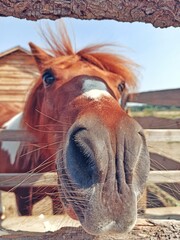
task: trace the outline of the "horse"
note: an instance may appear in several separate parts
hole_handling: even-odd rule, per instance
[[[21,215],[31,215],[32,207],[35,202],[50,192],[55,205],[72,218],[79,221],[86,232],[94,235],[115,234],[122,234],[128,232],[134,227],[137,217],[137,204],[145,187],[150,167],[150,160],[142,127],[121,107],[120,102],[124,93],[135,86],[137,81],[134,72],[134,63],[118,54],[116,47],[110,44],[97,44],[88,46],[78,51],[74,50],[69,36],[65,26],[61,24],[57,34],[52,31],[42,33],[49,48],[45,50],[33,43],[29,43],[31,51],[40,73],[39,77],[32,88],[27,99],[23,112],[16,116],[4,125],[5,129],[25,129],[37,139],[37,144],[23,144],[19,142],[2,142],[0,147],[0,172],[11,173],[28,173],[55,171],[58,177],[57,189],[23,188],[19,186],[13,190],[16,195],[17,205]]]

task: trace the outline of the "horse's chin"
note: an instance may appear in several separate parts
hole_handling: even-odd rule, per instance
[[[116,237],[124,235],[131,231],[135,225],[136,221],[136,215],[128,224],[124,224],[124,222],[120,222],[113,220],[107,219],[106,217],[102,218],[100,222],[99,221],[97,222],[95,217],[91,219],[85,215],[83,221],[80,217],[81,220],[79,220],[79,217],[78,216],[73,209],[72,206],[69,205],[65,210],[69,217],[73,219],[73,220],[80,221],[82,226],[84,230],[88,233],[92,235],[102,236],[105,235],[109,235]]]
[[[126,234],[132,230],[135,225],[137,218],[137,209],[136,204],[137,204],[135,199],[129,199],[129,203],[124,203],[121,209],[113,208],[113,203],[106,208],[100,200],[92,199],[86,206],[83,211],[81,207],[76,206],[74,209],[72,204],[66,204],[65,212],[73,219],[78,220],[81,224],[83,229],[88,233],[92,235],[102,236],[107,235],[111,235],[111,236],[115,235],[120,236]],[[131,204],[131,209],[129,208]]]
[[[85,215],[84,221],[81,221],[81,224],[84,230],[88,233],[92,235],[102,236],[106,235],[115,236],[120,236],[124,235],[128,233],[132,230],[136,223],[136,215],[128,222],[125,221],[127,220],[114,220],[106,216],[102,217],[101,221],[96,221],[96,217],[94,217],[91,219],[90,220],[88,216],[87,219]]]
[[[115,237],[112,239],[116,238],[119,239],[121,237],[126,235],[132,230],[135,225],[135,222],[133,225],[126,227],[128,228],[121,229],[121,224],[119,224],[113,221],[110,222],[100,227],[93,227],[93,229],[90,225],[86,226],[83,226],[83,229],[88,233],[91,235],[100,236],[110,236],[110,238]],[[113,230],[112,228],[113,226]]]

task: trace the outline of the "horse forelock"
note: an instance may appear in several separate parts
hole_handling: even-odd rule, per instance
[[[93,65],[104,71],[110,72],[122,77],[129,87],[132,88],[136,87],[137,81],[134,70],[139,66],[132,61],[117,53],[120,52],[121,47],[119,45],[106,43],[104,44],[95,44],[87,46],[80,50],[76,51],[73,47],[73,45],[65,25],[63,21],[58,21],[56,32],[53,32],[51,28],[47,26],[47,30],[42,30],[42,35],[46,42],[48,46],[47,51],[53,56],[53,60],[47,61],[46,65],[47,64],[57,65],[61,62],[72,64],[76,61],[79,60]],[[64,56],[67,58],[61,58]]]

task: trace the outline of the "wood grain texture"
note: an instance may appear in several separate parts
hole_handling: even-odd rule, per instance
[[[172,89],[155,91],[143,92],[142,92],[135,94],[129,94],[128,99],[127,97],[127,102],[132,102],[149,104],[153,105],[172,106],[172,105],[175,106],[180,107],[180,88],[176,89]]]
[[[148,182],[149,183],[171,183],[180,182],[180,171],[151,171],[149,175]]]
[[[151,23],[155,27],[161,27],[161,28],[173,26],[178,28],[180,25],[180,0],[158,0],[154,1],[144,0],[136,0],[132,1],[128,0],[98,0],[94,1],[88,0],[49,0],[51,1],[43,0],[38,0],[30,1],[26,0],[22,1],[16,0],[0,0],[0,16],[13,16],[19,18],[24,18],[32,20],[36,20],[45,18],[54,20],[63,17],[72,17],[80,19],[112,19],[123,22],[140,22]]]
[[[180,129],[146,129],[145,131],[144,129],[145,135],[146,137],[148,142],[179,142],[180,140]],[[6,130],[0,129],[0,141],[29,141],[29,142],[33,141],[32,136],[29,135],[26,131],[20,130]]]
[[[35,140],[35,138],[25,130],[10,130],[0,129],[0,141],[15,141],[30,142],[34,142]]]
[[[180,129],[147,129],[145,131],[145,135],[148,143],[149,142],[169,142],[167,143],[174,142],[180,142]]]
[[[176,129],[180,129],[180,118],[172,119],[168,119],[163,117],[163,118],[151,116],[140,117],[134,116],[136,117],[132,117],[145,129]]]
[[[38,76],[38,71],[33,58],[30,52],[19,47],[15,47],[0,54],[0,126],[19,112],[22,111],[26,97],[28,92],[35,80]]]
[[[58,183],[57,177],[57,173],[49,172],[45,173],[32,173],[34,174],[26,173],[21,174],[13,173],[1,173],[0,176],[0,187],[19,187],[17,186],[26,187],[30,186],[37,187],[45,187],[49,186],[50,187],[57,186],[57,181]],[[179,183],[180,181],[180,171],[151,171],[149,175],[148,182],[148,184],[155,183]]]
[[[74,240],[126,240],[124,239],[133,240],[160,240],[179,239],[179,235],[180,225],[178,221],[172,220],[152,220],[154,219],[147,220],[143,219],[139,219],[134,229],[128,234],[121,236],[94,236],[90,235],[83,230],[82,227],[64,227],[59,230],[55,232],[47,233],[23,232],[19,231],[17,232],[13,231],[9,231],[3,228],[0,233],[2,235],[1,239],[5,240],[6,239],[30,240],[58,240],[62,239],[67,240],[73,239]],[[34,225],[37,225],[37,221],[34,220]],[[23,221],[19,220],[19,223],[23,224]]]
[[[15,102],[13,103],[20,102],[24,102],[28,91],[38,75],[37,67],[36,66],[33,58],[30,53],[24,52],[26,51],[20,50],[22,49],[17,47],[13,49],[15,50],[9,53],[7,50],[7,54],[2,54],[2,56],[0,56],[0,102],[12,102],[10,103]]]

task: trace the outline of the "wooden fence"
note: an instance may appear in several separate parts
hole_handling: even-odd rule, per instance
[[[33,173],[32,175],[27,173],[21,174],[12,173],[6,174],[4,173],[0,174],[0,187],[28,187],[32,186],[35,187],[52,187],[57,186],[57,174],[52,172],[48,172],[46,173]],[[178,171],[151,171],[148,179],[148,183],[179,183],[180,181],[180,171],[176,170]]]
[[[159,117],[156,112],[151,112],[151,115],[143,116],[134,114],[133,118],[134,117],[140,124],[144,129],[149,129],[147,132],[147,137],[151,142],[149,145],[149,150],[151,154],[152,158],[156,158],[162,166],[159,170],[167,169],[176,170],[180,170],[180,147],[179,143],[180,118],[180,114],[176,117],[173,118],[165,114],[161,111]],[[126,99],[126,103],[133,103],[150,104],[156,106],[156,105],[161,106],[173,106],[180,107],[180,88],[174,89],[146,92],[142,92],[138,94],[132,94],[128,95]],[[157,149],[161,147],[161,152]],[[149,131],[150,129],[150,134],[154,135],[149,136]],[[162,142],[167,143],[162,145]],[[171,112],[168,112],[170,116]],[[168,151],[172,153],[170,155]]]
[[[172,89],[155,91],[143,92],[139,93],[129,94],[127,97],[126,102],[134,102],[139,103],[156,105],[167,106],[173,106],[180,107],[180,88],[176,89]]]
[[[177,148],[179,152],[178,154],[173,153],[174,163],[170,157],[169,163],[170,168],[163,166],[168,169],[165,171],[160,168],[157,170],[151,171],[148,180],[148,184],[160,184],[164,183],[169,184],[180,184],[180,157],[178,158],[180,151],[180,119],[175,119],[145,118],[136,118],[145,129],[145,133],[150,153],[152,150],[152,145],[161,145],[162,143],[179,144]],[[38,174],[36,173],[31,175],[26,173],[24,174],[0,174],[0,187],[13,187],[20,186],[24,187],[33,186],[57,186],[57,173],[47,172],[49,173]],[[172,105],[180,107],[180,89],[173,90],[169,90],[152,92],[129,95],[126,100],[130,102],[146,103],[153,104],[170,106]],[[74,239],[94,239],[92,236],[88,235],[82,229],[76,228],[70,228],[62,228],[60,232],[53,234],[36,234],[24,232],[24,233],[9,232],[9,240],[15,237],[19,239],[26,239],[27,235],[31,239],[42,239],[46,238],[51,239],[59,239],[60,235],[64,239]],[[146,237],[141,239],[150,239],[150,233],[157,235],[157,232],[167,231],[163,227],[173,226],[173,230],[168,227],[168,234],[176,238],[178,233],[179,225],[175,222],[168,222],[166,226],[164,221],[159,223],[153,220],[153,224],[142,222],[134,229],[128,239],[138,239],[135,233],[143,233],[147,232]],[[35,142],[37,141],[25,131],[0,130],[0,141],[12,141]],[[163,158],[163,163],[160,161],[160,166],[168,162]],[[0,196],[0,209],[1,207],[1,194]],[[24,220],[22,218],[22,224],[24,224]],[[164,236],[164,232],[160,238]],[[155,153],[155,158],[158,156]],[[170,239],[169,238],[162,238],[164,239]],[[31,219],[30,216],[28,222]]]
[[[180,143],[180,119],[171,120],[166,124],[167,119],[163,119],[155,118],[155,123],[153,129],[152,128],[152,121],[147,122],[147,118],[141,117],[137,119],[143,127],[151,129],[145,129],[145,133],[148,145],[150,146],[159,142],[160,143],[164,142],[167,143]],[[144,92],[136,94],[131,94],[126,97],[124,103],[125,104],[128,102],[144,103],[148,104],[168,106],[175,106],[180,107],[180,88],[178,89],[173,89],[157,91]],[[27,174],[22,174],[17,176],[16,174],[0,174],[0,187],[5,186],[9,186],[13,187],[20,184],[22,186],[28,186],[32,184],[36,186],[52,185],[56,185],[57,181],[57,177],[55,173],[46,173],[44,174],[33,174],[33,176],[27,176]],[[175,167],[168,171],[162,171],[164,169],[160,169],[161,171],[154,171],[150,172],[149,183],[179,183],[180,179],[180,158],[178,162],[177,158],[174,165]],[[22,141],[35,142],[35,139],[31,136],[25,131],[5,130],[0,130],[0,141]],[[166,129],[161,129],[165,127],[164,126],[161,121],[166,125]],[[169,125],[171,129],[167,129]],[[152,150],[150,147],[150,153]],[[171,166],[171,160],[169,164]],[[173,130],[171,127],[173,125]],[[167,168],[166,166],[163,167]]]
[[[172,176],[168,176],[172,181],[176,179],[180,179],[180,143],[179,139],[180,119],[179,111],[172,114],[176,114],[174,118],[170,117],[171,112],[167,110],[166,112],[155,112],[149,111],[149,115],[147,110],[146,115],[133,113],[133,116],[136,121],[138,121],[143,128],[146,129],[147,135],[148,144],[151,160],[151,169],[156,170],[150,173],[150,179],[153,175],[154,182],[158,185],[149,184],[148,188],[148,197],[149,199],[153,198],[153,201],[149,201],[147,207],[162,206],[167,206],[171,205],[168,201],[164,201],[164,199],[171,199],[174,205],[174,206],[179,205],[180,195],[180,180],[176,182],[167,182],[167,177],[161,182],[157,182],[164,176],[172,171],[175,171]],[[154,105],[163,106],[171,106],[180,107],[180,88],[176,89],[172,89],[155,91],[143,92],[136,94],[132,94],[128,95],[125,99],[125,103],[137,103]],[[157,170],[159,170],[157,177],[154,175]],[[164,170],[169,170],[167,171],[164,174]],[[152,134],[150,137],[149,133]]]
[[[0,187],[11,187],[20,186],[24,187],[33,186],[57,186],[57,173],[47,173],[39,174],[35,173],[32,175],[26,173],[24,174],[12,174],[2,173],[0,176]],[[152,129],[145,129],[145,135],[148,143],[157,142],[180,142],[180,129],[174,130],[176,129],[160,129],[156,130]],[[151,171],[149,176],[148,183],[180,183],[180,171],[176,170],[174,171]],[[0,132],[0,141],[12,141],[35,142],[36,140],[29,134],[23,130],[3,130],[3,128]]]

